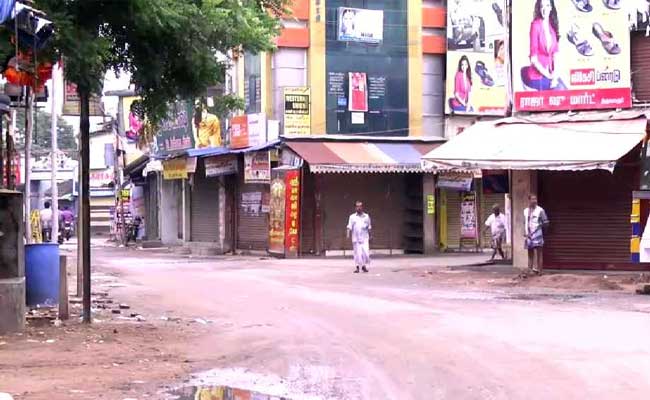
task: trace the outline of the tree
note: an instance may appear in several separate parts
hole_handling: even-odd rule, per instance
[[[36,152],[51,150],[51,135],[50,131],[51,123],[51,114],[38,110],[35,116],[34,121],[33,150]],[[58,146],[59,150],[66,152],[76,151],[78,148],[74,132],[74,128],[62,117],[57,117]],[[25,121],[25,112],[24,108],[19,108],[16,113],[17,120],[15,133],[16,149],[24,149],[25,127],[23,121]]]
[[[81,103],[80,136],[81,186],[88,189],[89,145],[89,98],[92,93],[99,93],[104,75],[109,68],[117,73],[128,72],[141,100],[141,114],[154,126],[165,117],[170,101],[200,97],[208,87],[223,83],[229,61],[216,57],[237,54],[242,50],[256,52],[271,49],[274,37],[278,30],[278,17],[285,12],[285,0],[132,0],[126,1],[104,0],[35,0],[34,5],[46,13],[55,24],[56,33],[49,51],[41,52],[40,56],[54,60],[64,56],[64,72],[67,80],[76,84]],[[87,233],[81,237],[84,296],[84,322],[90,322],[90,239]],[[83,189],[81,200],[82,232],[90,228],[90,219],[88,191]]]

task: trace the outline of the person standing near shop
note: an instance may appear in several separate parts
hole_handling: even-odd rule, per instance
[[[528,267],[534,273],[541,274],[543,269],[543,246],[544,244],[543,231],[549,224],[549,220],[544,209],[537,204],[537,196],[532,194],[529,197],[529,206],[524,209],[524,217],[525,225],[524,230],[525,242],[525,246],[528,252]]]
[[[490,229],[491,233],[493,253],[491,257],[490,261],[494,261],[497,253],[505,260],[505,255],[502,249],[502,244],[506,237],[506,217],[500,212],[500,208],[496,203],[493,207],[493,213],[489,216],[485,222],[485,226]]]
[[[50,207],[50,202],[46,201],[44,204],[44,208],[40,210],[40,219],[42,234],[42,238],[43,242],[51,242],[52,226],[52,219],[53,215],[52,210]]]
[[[372,229],[370,216],[363,211],[363,204],[360,200],[355,203],[355,212],[349,218],[347,228],[347,237],[352,239],[354,256],[354,260],[356,267],[354,273],[359,273],[361,268],[363,272],[368,272],[367,266],[368,266],[370,262],[369,244],[371,228]]]

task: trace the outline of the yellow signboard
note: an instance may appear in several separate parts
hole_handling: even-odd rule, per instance
[[[183,179],[187,179],[188,175],[186,163],[186,158],[175,158],[177,159],[166,160],[162,162],[163,166],[163,179],[168,180]]]
[[[309,135],[311,130],[310,99],[310,88],[306,87],[284,88],[284,135]]]
[[[427,197],[427,213],[428,215],[432,215],[435,214],[435,195],[433,194],[428,194]]]

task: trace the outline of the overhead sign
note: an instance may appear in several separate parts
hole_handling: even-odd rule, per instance
[[[269,151],[260,151],[256,152],[244,153],[244,179],[246,183],[267,183],[271,181],[270,158]]]
[[[551,1],[544,7],[539,6],[540,1],[512,1],[512,31],[530,34],[512,35],[512,44],[514,107],[515,111],[552,111],[627,108],[631,107],[630,40],[628,11],[616,1]]]
[[[311,130],[310,101],[310,88],[306,87],[296,87],[290,88],[288,87],[284,89],[284,135],[306,135],[310,134]]]
[[[447,17],[447,72],[445,109],[447,114],[504,115],[506,111],[507,97],[506,85],[507,81],[507,36],[505,26],[505,0],[490,1],[476,0],[456,0],[449,2]]]
[[[340,41],[347,41],[371,43],[379,43],[383,41],[383,10],[374,10],[353,8],[343,7],[338,8],[338,31],[337,39]]]
[[[161,124],[158,132],[155,137],[154,144],[154,155],[165,155],[179,151],[194,148],[194,137],[192,133],[191,120],[191,113],[190,104],[183,102],[178,102],[171,106],[167,118]]]
[[[212,177],[235,174],[237,173],[237,160],[236,156],[232,155],[221,156],[211,157],[205,158],[205,171],[206,177]]]

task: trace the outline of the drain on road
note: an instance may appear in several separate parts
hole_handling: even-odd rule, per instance
[[[241,389],[233,388],[226,386],[214,386],[208,387],[193,386],[189,387],[186,387],[169,392],[169,396],[168,399],[183,400],[268,400],[290,400],[290,398],[273,396],[257,392]]]
[[[521,293],[504,296],[495,297],[496,299],[503,300],[525,300],[529,301],[540,300],[547,300],[570,301],[584,298],[587,296],[583,294],[561,294],[539,293],[536,294],[532,293]]]

